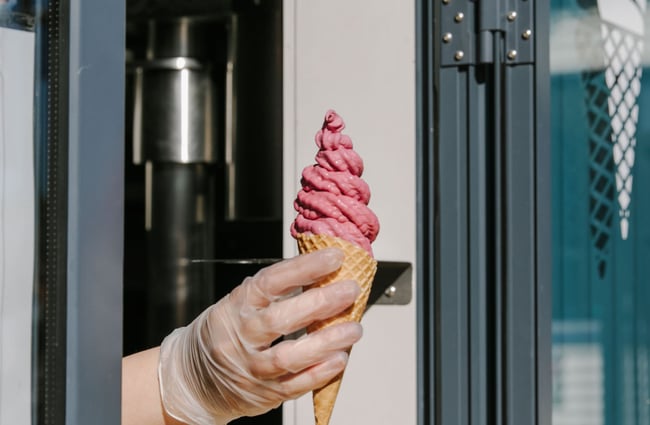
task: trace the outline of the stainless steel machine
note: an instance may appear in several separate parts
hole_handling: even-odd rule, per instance
[[[247,275],[266,263],[259,258],[280,258],[282,254],[282,48],[282,16],[280,0],[231,1],[127,1],[125,215],[124,297],[124,354],[159,344],[172,329],[187,324],[205,308],[227,293]],[[280,412],[276,411],[256,420],[241,419],[239,423],[279,423]]]
[[[193,2],[133,1],[127,3],[127,126],[125,268],[126,314],[143,319],[146,324],[142,329],[125,329],[127,350],[157,344],[172,329],[187,323],[220,295],[227,293],[234,283],[215,276],[219,265],[196,260],[271,257],[281,256],[280,240],[276,239],[281,225],[281,136],[281,6],[278,0],[231,2]],[[140,322],[125,316],[127,324]]]

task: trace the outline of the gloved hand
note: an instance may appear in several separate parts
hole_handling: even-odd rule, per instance
[[[285,340],[271,347],[271,343],[280,337],[302,329],[312,322],[333,316],[352,304],[360,292],[358,285],[350,281],[340,282],[291,296],[296,289],[309,284],[339,268],[344,254],[333,247],[280,262],[261,270],[254,276],[248,278],[227,296],[206,310],[187,327],[177,329],[164,339],[160,349],[159,378],[162,403],[168,414],[178,420],[194,425],[223,425],[238,417],[258,415],[325,384],[345,368],[348,357],[346,350],[361,338],[362,332],[361,326],[355,322],[341,324],[292,340]]]

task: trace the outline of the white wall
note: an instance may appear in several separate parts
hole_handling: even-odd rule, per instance
[[[299,188],[300,173],[303,167],[314,162],[316,148],[313,139],[327,109],[335,109],[347,123],[346,131],[365,164],[364,178],[373,190],[370,206],[380,219],[381,229],[373,248],[377,260],[415,262],[415,3],[402,0],[328,0],[284,0],[284,219],[286,231],[284,243],[284,257],[296,255],[295,241],[289,236],[288,228],[295,215],[291,204]],[[416,314],[414,298],[408,306],[373,306],[363,319],[364,337],[353,349],[332,418],[331,425],[374,424],[416,424]],[[284,425],[313,425],[311,394],[284,404]]]
[[[31,32],[0,28],[0,424],[27,424],[31,422],[31,399],[32,313],[34,274],[34,216],[35,212],[33,131],[34,95],[34,57],[35,35]]]

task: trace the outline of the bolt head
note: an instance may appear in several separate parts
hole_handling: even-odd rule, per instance
[[[532,36],[532,30],[528,29],[526,29],[522,34],[522,38],[525,40],[529,40]]]
[[[517,12],[515,11],[509,11],[507,15],[507,20],[511,22],[515,21],[517,17]]]
[[[454,18],[455,22],[459,23],[463,21],[464,17],[464,14],[462,12],[458,12]]]
[[[452,41],[453,37],[454,36],[450,33],[444,33],[442,39],[444,43],[450,43]]]
[[[508,59],[512,60],[516,59],[517,55],[517,51],[515,50],[509,50],[507,54]]]
[[[459,61],[463,59],[464,57],[464,52],[459,50],[455,53],[454,58],[457,61]]]
[[[397,288],[393,285],[389,286],[384,292],[384,295],[389,298],[394,296],[396,294],[397,290]]]
[[[451,0],[442,0],[442,3],[446,5],[450,3]]]

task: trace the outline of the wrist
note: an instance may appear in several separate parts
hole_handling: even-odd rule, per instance
[[[210,361],[205,358],[206,354],[201,348],[198,340],[201,323],[206,318],[207,310],[191,324],[186,327],[176,329],[165,338],[161,344],[158,371],[158,376],[161,402],[166,415],[181,423],[196,425],[225,425],[234,418],[225,416],[219,409],[219,403],[211,402],[220,392],[209,371]]]

